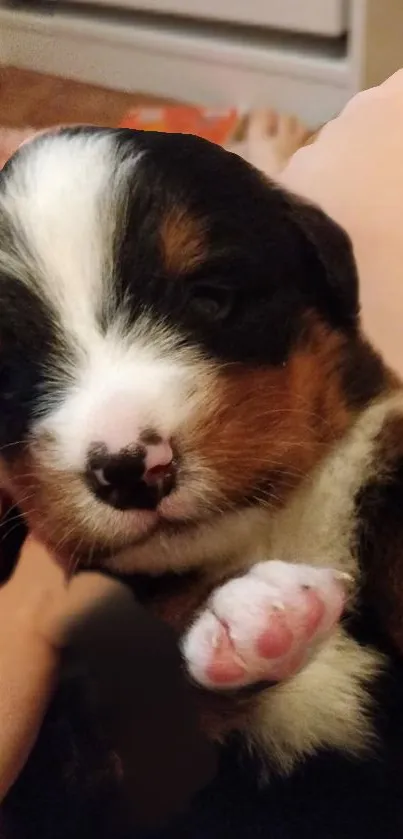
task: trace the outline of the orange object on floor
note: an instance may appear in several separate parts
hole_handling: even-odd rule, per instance
[[[172,133],[183,133],[193,134],[221,145],[225,145],[232,140],[241,120],[241,114],[236,108],[216,109],[177,105],[179,106],[153,107],[136,107],[128,111],[124,118],[120,123],[120,127],[153,131],[162,131]]]

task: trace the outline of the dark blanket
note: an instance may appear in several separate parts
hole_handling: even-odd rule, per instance
[[[291,778],[271,780],[267,786],[258,784],[259,767],[240,753],[235,745],[223,753],[219,774],[214,783],[195,800],[191,811],[168,830],[153,834],[152,839],[356,839],[396,839],[403,836],[403,759],[403,732],[401,722],[399,731],[390,731],[390,742],[387,760],[381,753],[378,759],[360,763],[329,753],[308,761]]]
[[[265,781],[261,765],[235,740],[221,751],[218,768],[213,779],[192,800],[185,813],[169,820],[169,825],[151,832],[134,826],[132,813],[128,813],[114,772],[110,773],[110,758],[103,749],[99,731],[95,733],[75,696],[74,680],[67,684],[68,690],[57,699],[47,718],[40,740],[30,763],[6,801],[2,811],[1,839],[379,839],[400,839],[403,835],[403,664],[392,658],[390,667],[376,687],[378,745],[376,751],[364,760],[355,760],[335,753],[325,752],[307,760],[287,779],[274,774]],[[131,740],[127,747],[137,755],[135,790],[142,817],[158,817],[158,808],[173,794],[175,807],[188,796],[193,783],[192,773],[207,756],[196,741],[188,753],[183,746],[191,728],[183,705],[170,710],[171,726],[164,720],[156,728],[159,740],[153,744],[145,725],[136,729],[135,750]],[[136,696],[142,696],[135,718],[145,720],[149,697],[159,695],[152,677],[149,687],[142,681],[143,694],[138,691],[138,680],[133,685]],[[363,643],[374,642],[374,623],[369,619],[364,630],[362,622],[355,632]],[[156,708],[151,704],[150,715],[155,730]],[[206,778],[213,768],[207,759],[204,769]],[[144,633],[138,650],[145,650]],[[159,688],[166,690],[166,673]],[[142,743],[141,727],[145,729],[146,735]],[[163,749],[160,741],[163,731],[165,739]],[[120,740],[123,751],[126,744]]]
[[[377,751],[365,760],[354,760],[331,752],[323,753],[305,762],[288,778],[271,777],[267,783],[262,782],[262,767],[235,742],[223,751],[217,776],[213,783],[196,798],[190,811],[167,830],[152,834],[152,839],[399,839],[403,836],[403,665],[396,660],[377,688],[378,709],[377,720],[378,744]]]

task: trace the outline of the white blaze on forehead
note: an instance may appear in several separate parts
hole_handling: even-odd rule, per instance
[[[1,203],[19,237],[14,259],[19,278],[34,285],[47,299],[64,329],[78,337],[96,328],[96,313],[113,292],[113,260],[118,225],[124,211],[128,178],[140,155],[124,161],[120,156],[113,135],[106,133],[61,134],[47,135],[26,146],[6,177]],[[7,254],[0,254],[0,264],[5,261],[7,266]]]
[[[124,157],[111,132],[50,134],[26,146],[5,174],[0,200],[0,213],[9,231],[3,253],[0,246],[0,264],[10,275],[32,288],[49,308],[60,343],[47,362],[46,379],[56,385],[56,398],[43,396],[38,402],[40,419],[32,425],[33,436],[45,431],[49,440],[41,456],[47,467],[81,472],[85,467],[89,451],[94,444],[104,444],[111,453],[138,444],[143,432],[150,429],[167,442],[196,408],[195,388],[200,395],[205,378],[206,365],[190,347],[178,346],[175,326],[160,322],[143,312],[133,320],[121,300],[118,312],[115,305],[117,273],[115,265],[117,248],[124,233],[126,208],[130,200],[130,189],[142,151]],[[109,316],[101,329],[99,314],[107,311],[110,302]]]
[[[110,453],[117,453],[125,448],[138,446],[142,434],[149,429],[167,441],[195,408],[195,398],[192,393],[196,377],[202,375],[200,364],[191,351],[176,352],[164,338],[163,330],[149,324],[148,340],[142,322],[127,336],[111,333],[88,344],[87,357],[82,365],[78,365],[74,373],[74,383],[67,391],[61,404],[35,425],[36,432],[49,431],[57,445],[49,448],[50,461],[47,465],[80,472],[85,465],[89,451],[96,444],[103,444]]]

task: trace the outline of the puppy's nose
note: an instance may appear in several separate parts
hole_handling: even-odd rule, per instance
[[[87,482],[98,499],[119,510],[155,510],[159,502],[174,489],[176,476],[176,466],[172,449],[168,442],[155,438],[152,443],[131,449],[124,449],[117,453],[110,454],[103,444],[95,444],[91,447],[87,464]]]

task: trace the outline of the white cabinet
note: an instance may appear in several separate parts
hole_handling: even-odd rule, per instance
[[[214,106],[236,105],[244,108],[269,105],[296,113],[311,125],[322,123],[336,114],[357,90],[380,81],[403,64],[403,0],[84,0],[78,0],[69,8],[68,0],[61,4],[55,0],[49,10],[32,0],[24,7],[6,5],[6,0],[0,0],[0,57],[4,63],[70,77],[119,89],[159,95]]]
[[[180,15],[195,19],[206,19],[238,24],[254,25],[305,33],[334,36],[340,35],[347,30],[348,18],[347,12],[348,0],[89,0],[93,4],[103,3],[107,5],[170,15]],[[88,0],[77,0],[84,3]]]

